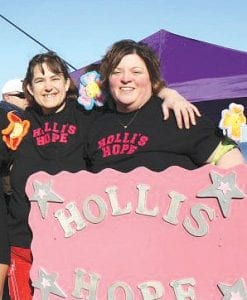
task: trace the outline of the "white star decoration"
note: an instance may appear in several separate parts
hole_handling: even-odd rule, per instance
[[[56,281],[57,275],[56,273],[49,274],[48,275],[44,269],[40,268],[39,271],[39,276],[38,280],[32,283],[33,287],[37,289],[40,289],[41,296],[41,300],[48,300],[49,298],[49,294],[53,294],[58,296],[62,298],[66,298],[67,297],[66,295],[61,288],[57,285]]]
[[[51,188],[51,183],[49,182],[41,183],[37,181],[34,181],[33,183],[34,193],[30,198],[29,200],[32,201],[37,201],[39,206],[42,217],[43,218],[45,218],[47,210],[47,205],[49,204],[46,202],[51,202],[62,203],[65,201],[64,200],[54,193]]]
[[[199,197],[203,197],[208,198],[213,197],[217,198],[224,217],[227,217],[229,213],[230,205],[232,198],[238,198],[242,199],[246,196],[241,192],[236,185],[236,182],[235,173],[230,173],[224,176],[222,176],[213,171],[209,173],[212,181],[212,185],[197,193],[198,198]]]
[[[232,285],[227,285],[223,283],[218,284],[218,286],[224,297],[223,296],[223,300],[247,300],[247,291],[244,280],[241,278]]]

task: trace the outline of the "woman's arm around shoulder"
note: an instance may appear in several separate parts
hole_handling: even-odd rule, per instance
[[[169,118],[169,109],[173,110],[176,118],[177,124],[177,125],[181,130],[184,126],[187,130],[188,129],[190,128],[190,124],[195,125],[196,123],[196,117],[200,117],[201,115],[197,107],[187,100],[175,90],[170,88],[166,87],[162,88],[158,95],[160,98],[164,100],[162,106],[164,117],[165,120]]]

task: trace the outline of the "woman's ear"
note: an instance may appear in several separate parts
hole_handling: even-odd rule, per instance
[[[66,91],[67,93],[70,87],[71,80],[68,78],[66,81],[65,87]]]
[[[33,97],[33,92],[31,87],[28,83],[26,87],[28,91]]]

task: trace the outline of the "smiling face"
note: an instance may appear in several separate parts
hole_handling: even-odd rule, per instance
[[[148,101],[152,94],[152,85],[150,79],[149,73],[145,63],[141,57],[136,54],[130,54],[123,57],[120,62],[110,75],[109,80],[109,85],[112,97],[114,98],[118,111],[125,112],[133,111],[138,109],[142,106]]]
[[[42,66],[38,64],[34,67],[33,73],[33,77],[30,85],[27,86],[29,93],[33,96],[35,101],[41,108],[44,114],[48,114],[54,112],[58,112],[62,110],[65,105],[66,95],[69,88],[70,83],[70,79],[65,79],[62,73],[57,74],[52,72],[48,67],[46,63],[43,63]]]

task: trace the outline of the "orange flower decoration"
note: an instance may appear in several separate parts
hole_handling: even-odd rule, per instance
[[[7,112],[7,117],[10,122],[10,123],[6,128],[2,130],[2,138],[3,140],[10,149],[15,150],[16,150],[24,137],[27,134],[30,127],[30,122],[27,120],[23,120],[16,115],[12,112]]]

